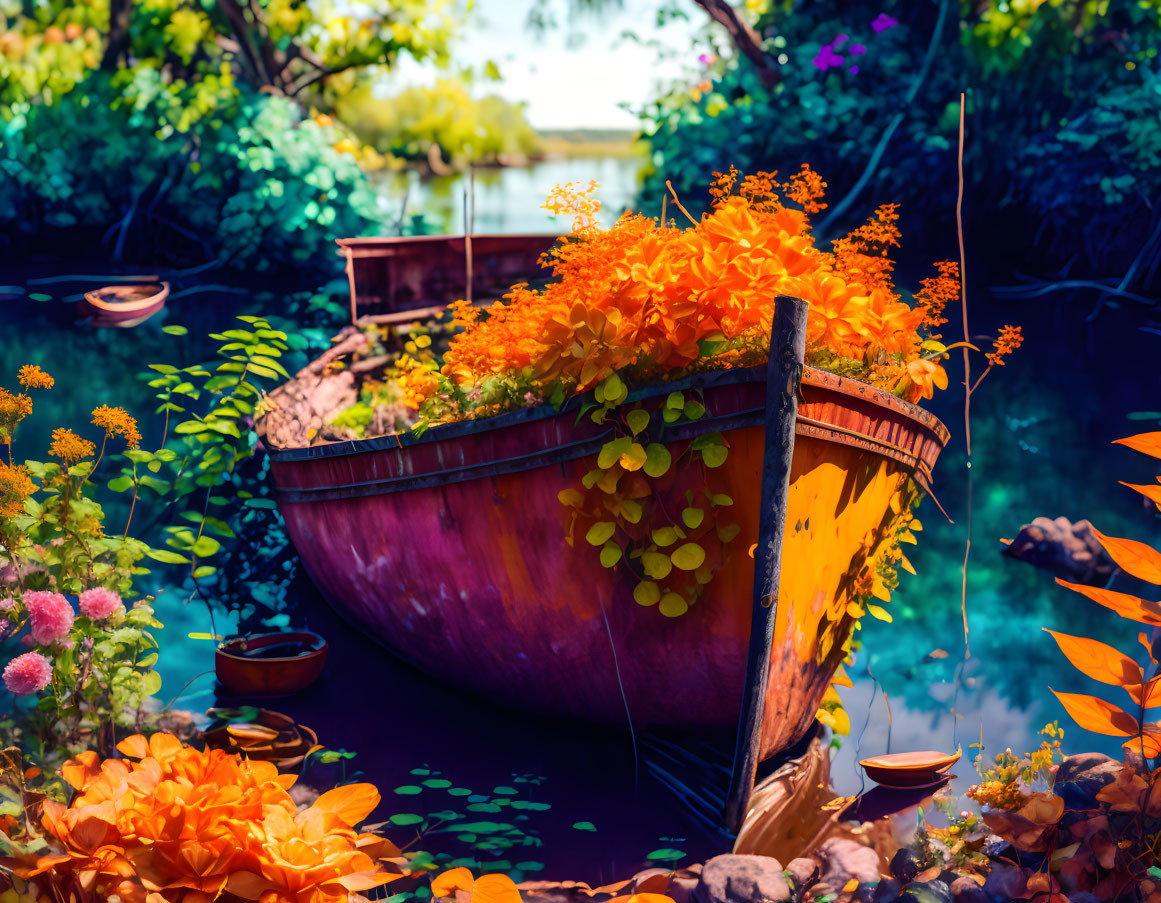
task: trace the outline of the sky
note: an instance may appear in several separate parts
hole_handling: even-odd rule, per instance
[[[525,27],[532,0],[476,0],[464,34],[458,41],[452,55],[454,68],[476,67],[479,71],[489,59],[498,64],[503,80],[481,84],[481,93],[495,93],[513,102],[527,102],[525,114],[532,126],[542,130],[591,128],[632,130],[640,126],[636,116],[620,107],[624,102],[639,107],[655,95],[659,84],[670,84],[683,77],[683,68],[695,63],[692,38],[703,27],[708,17],[689,0],[676,0],[672,5],[688,14],[689,21],[673,21],[662,27],[656,25],[656,14],[662,0],[624,0],[619,10],[613,7],[597,15],[579,14],[570,30],[566,0],[548,0],[562,25],[540,36]],[[429,83],[439,75],[433,68],[407,60],[393,74],[406,84]],[[626,29],[634,31],[644,42],[659,42],[678,55],[669,60],[656,48],[621,38]],[[578,46],[570,44],[569,35],[581,39]]]

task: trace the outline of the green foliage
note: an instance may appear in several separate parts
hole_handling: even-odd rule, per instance
[[[768,87],[745,57],[727,54],[693,77],[705,80],[693,90],[677,89],[642,111],[652,158],[641,205],[659,211],[666,178],[672,181],[688,208],[696,209],[707,173],[736,165],[741,171],[780,170],[786,174],[805,160],[828,181],[832,209],[866,176],[859,204],[899,202],[910,232],[926,221],[944,223],[955,201],[955,153],[959,92],[967,93],[968,134],[964,168],[971,205],[966,214],[989,218],[988,231],[1000,254],[1008,233],[991,225],[999,209],[1018,214],[1003,223],[1022,236],[1037,229],[1049,254],[1063,262],[1078,252],[1123,270],[1141,243],[1141,219],[1161,191],[1161,106],[1155,62],[1161,43],[1158,3],[1108,4],[1087,0],[1063,0],[1059,3],[896,3],[792,3],[765,14],[758,23],[767,51],[776,62],[777,83]],[[833,221],[825,210],[818,222],[823,234],[839,234],[849,218],[843,210]],[[833,46],[838,37],[839,64],[820,67],[820,47]],[[876,33],[871,25],[883,13],[899,22]]]
[[[314,281],[336,270],[332,236],[361,234],[378,222],[374,197],[364,174],[352,158],[332,149],[330,131],[302,117],[286,99],[244,93],[216,118],[199,122],[184,133],[161,135],[157,124],[167,122],[165,87],[156,74],[142,73],[136,80],[140,92],[133,105],[113,102],[111,81],[94,78],[85,96],[75,91],[53,106],[19,104],[0,117],[0,230],[12,244],[67,228],[104,242],[114,260],[131,257],[217,265]]]
[[[371,145],[379,152],[410,160],[427,160],[433,144],[438,146],[443,162],[461,170],[470,164],[493,163],[512,158],[520,159],[535,155],[542,150],[540,139],[524,117],[523,105],[510,103],[495,95],[474,98],[462,76],[439,79],[433,86],[410,87],[392,97],[376,97],[372,84],[361,84],[338,100],[336,111],[361,140]]]

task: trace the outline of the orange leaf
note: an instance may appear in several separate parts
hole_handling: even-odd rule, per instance
[[[464,867],[459,867],[443,873],[432,880],[430,885],[433,896],[438,897],[445,897],[460,889],[470,894],[475,884],[474,879],[470,870]]]
[[[1145,709],[1161,707],[1161,677],[1155,677],[1143,685],[1139,684],[1126,685],[1125,688],[1135,703]]]
[[[1106,735],[1127,737],[1138,735],[1139,727],[1137,720],[1120,708],[1097,697],[1081,694],[1062,693],[1052,690],[1072,718],[1082,727],[1093,732]]]
[[[471,903],[523,903],[519,891],[511,878],[503,874],[491,874],[482,876],[476,880],[471,897]]]
[[[1161,603],[1153,602],[1127,594],[1080,584],[1071,584],[1057,577],[1057,582],[1062,586],[1083,594],[1127,619],[1153,626],[1161,626]]]
[[[1140,737],[1135,736],[1123,742],[1122,746],[1130,751],[1141,752],[1148,759],[1154,758],[1161,754],[1161,734],[1146,729]]]
[[[1155,457],[1161,458],[1161,432],[1150,432],[1115,440],[1113,444],[1120,444],[1142,453]]]
[[[1136,491],[1144,496],[1156,504],[1161,506],[1161,485],[1148,484],[1144,485],[1136,484],[1132,484],[1122,481],[1118,481],[1123,485]]]
[[[1063,653],[1073,666],[1085,674],[1102,683],[1119,686],[1140,685],[1143,681],[1142,669],[1136,662],[1109,645],[1091,639],[1069,635],[1042,628],[1055,639]]]
[[[142,734],[136,734],[122,740],[116,745],[116,749],[124,755],[131,758],[143,759],[149,755],[149,749],[147,740]]]
[[[359,783],[337,787],[321,795],[312,807],[334,815],[349,826],[353,826],[364,820],[379,803],[381,798],[379,792],[375,786],[369,783]]]
[[[1120,568],[1131,575],[1150,583],[1161,584],[1161,554],[1144,543],[1134,540],[1106,536],[1093,528],[1092,532]]]

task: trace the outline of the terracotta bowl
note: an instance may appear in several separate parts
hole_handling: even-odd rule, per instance
[[[317,736],[313,730],[280,713],[262,709],[253,721],[240,723],[221,722],[209,728],[203,736],[207,747],[242,753],[252,759],[272,762],[283,770],[296,767],[301,764],[308,751],[317,744]]]
[[[945,777],[950,768],[961,758],[962,752],[958,750],[952,755],[934,751],[922,751],[891,754],[866,759],[859,762],[871,779],[881,786],[899,789],[921,787],[936,783]]]
[[[233,694],[241,696],[269,696],[290,695],[301,691],[313,683],[320,676],[327,657],[328,645],[322,637],[310,631],[285,631],[231,638],[219,645],[215,652],[215,668],[218,679],[224,689]],[[308,647],[308,651],[279,657],[272,647],[301,642]],[[268,648],[273,655],[259,657],[253,653]]]

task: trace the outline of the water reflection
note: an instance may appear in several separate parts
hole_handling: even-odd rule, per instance
[[[507,234],[567,231],[567,218],[551,215],[539,207],[553,187],[570,181],[597,181],[600,185],[597,195],[602,202],[601,224],[609,227],[624,210],[632,206],[638,187],[638,177],[644,162],[638,157],[591,157],[580,156],[547,160],[524,167],[476,169],[473,174],[475,205],[474,232]],[[422,216],[426,229],[438,233],[460,233],[464,232],[464,201],[469,179],[466,174],[422,178],[414,170],[382,176],[380,183],[382,198],[387,210],[409,222],[413,216]]]

